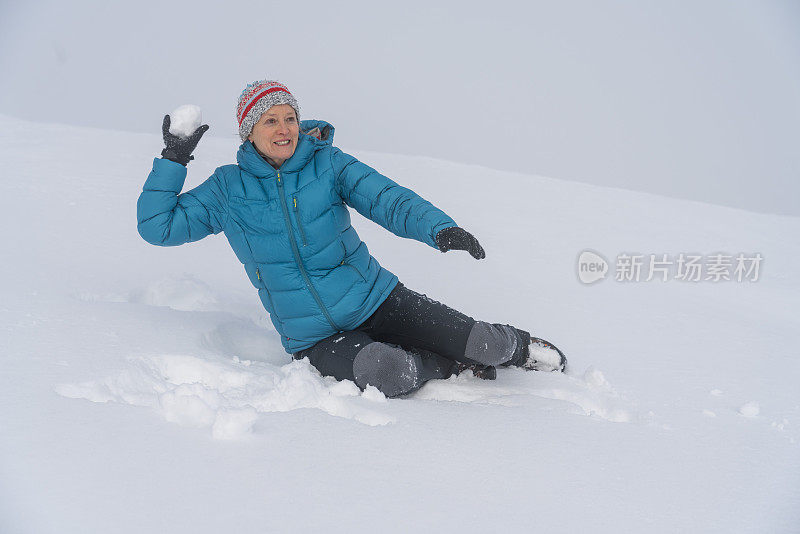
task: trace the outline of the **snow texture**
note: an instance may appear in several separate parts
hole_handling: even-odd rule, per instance
[[[188,138],[202,123],[202,116],[201,109],[195,105],[187,104],[178,107],[170,113],[170,125],[169,132],[183,138]]]
[[[388,399],[372,386],[362,392],[351,382],[322,377],[306,360],[294,361],[286,354],[241,266],[221,235],[176,248],[154,247],[140,240],[132,214],[151,159],[163,148],[160,136],[25,122],[0,115],[0,157],[7,177],[0,184],[3,298],[0,302],[0,533],[410,532],[615,532],[790,533],[800,524],[800,403],[797,396],[800,291],[795,270],[800,262],[800,220],[417,157],[355,152],[356,156],[432,201],[480,239],[488,256],[479,262],[456,250],[443,255],[420,243],[396,238],[352,211],[354,224],[375,257],[409,287],[479,319],[519,326],[558,345],[570,360],[567,374],[500,368],[495,381],[482,381],[469,374],[431,382],[406,398]],[[615,282],[613,275],[587,286],[579,281],[574,264],[581,251],[591,248],[611,261],[619,253],[759,252],[766,258],[757,283]],[[196,186],[220,165],[233,161],[239,139],[203,137],[183,190]]]
[[[561,357],[556,350],[547,347],[538,343],[532,343],[529,348],[530,356],[536,360],[540,365],[536,368],[558,369],[561,363]]]
[[[749,417],[754,417],[758,416],[760,412],[760,408],[758,402],[747,402],[740,407],[738,411],[742,416]]]
[[[349,398],[362,396],[359,389],[350,381],[338,382],[330,378],[322,378],[306,360],[292,362],[279,367],[264,362],[242,361],[234,356],[230,362],[187,355],[158,355],[131,359],[125,369],[116,376],[77,384],[61,384],[56,387],[56,392],[66,397],[79,398],[101,403],[112,401],[137,406],[151,407],[166,420],[186,426],[210,429],[214,437],[241,438],[251,433],[259,413],[281,412],[305,408],[315,408],[334,416],[349,418],[368,425],[383,425],[394,421],[393,416],[373,410],[370,405],[380,401],[374,388],[363,396],[364,402],[353,401]]]

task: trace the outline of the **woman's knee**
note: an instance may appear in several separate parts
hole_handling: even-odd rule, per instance
[[[312,365],[324,376],[331,376],[339,380],[353,380],[353,362],[358,352],[373,341],[368,335],[359,331],[349,331],[335,334],[318,342],[317,344],[294,355],[296,359],[307,357]]]
[[[393,397],[409,393],[421,387],[424,381],[422,376],[423,366],[421,359],[418,355],[408,352],[399,347],[380,342],[374,342],[365,346],[357,353],[353,362],[353,373],[356,385],[363,390],[368,385],[372,385],[388,397]]]

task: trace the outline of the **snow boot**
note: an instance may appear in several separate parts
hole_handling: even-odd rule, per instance
[[[564,372],[567,362],[567,360],[561,350],[551,343],[545,340],[531,336],[531,341],[527,348],[527,357],[519,366],[527,370],[544,371],[555,371]]]

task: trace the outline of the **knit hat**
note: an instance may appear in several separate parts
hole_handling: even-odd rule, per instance
[[[298,121],[300,116],[298,103],[287,87],[277,81],[265,80],[260,80],[248,84],[238,99],[236,115],[239,126],[239,134],[242,142],[246,141],[256,123],[263,113],[275,105],[286,104],[290,105],[295,111]]]

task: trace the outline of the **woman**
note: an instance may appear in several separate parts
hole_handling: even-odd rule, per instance
[[[406,288],[372,256],[351,225],[347,205],[400,237],[413,238],[441,251],[466,250],[477,260],[486,256],[477,239],[432,204],[331,145],[334,127],[322,121],[299,122],[299,107],[294,96],[279,82],[263,80],[249,84],[238,99],[237,114],[241,143],[236,164],[220,167],[200,186],[181,194],[191,155],[208,126],[204,124],[185,140],[169,133],[170,117],[164,117],[163,133],[166,146],[145,183],[137,205],[139,235],[152,244],[169,246],[182,244],[224,231],[279,334],[285,350],[296,358],[306,357],[323,375],[352,380],[363,390],[369,383],[390,397],[410,393],[432,378],[444,378],[468,368],[483,378],[494,378],[496,366],[513,365],[536,370],[564,370],[564,355],[550,344],[512,326],[478,321]]]

